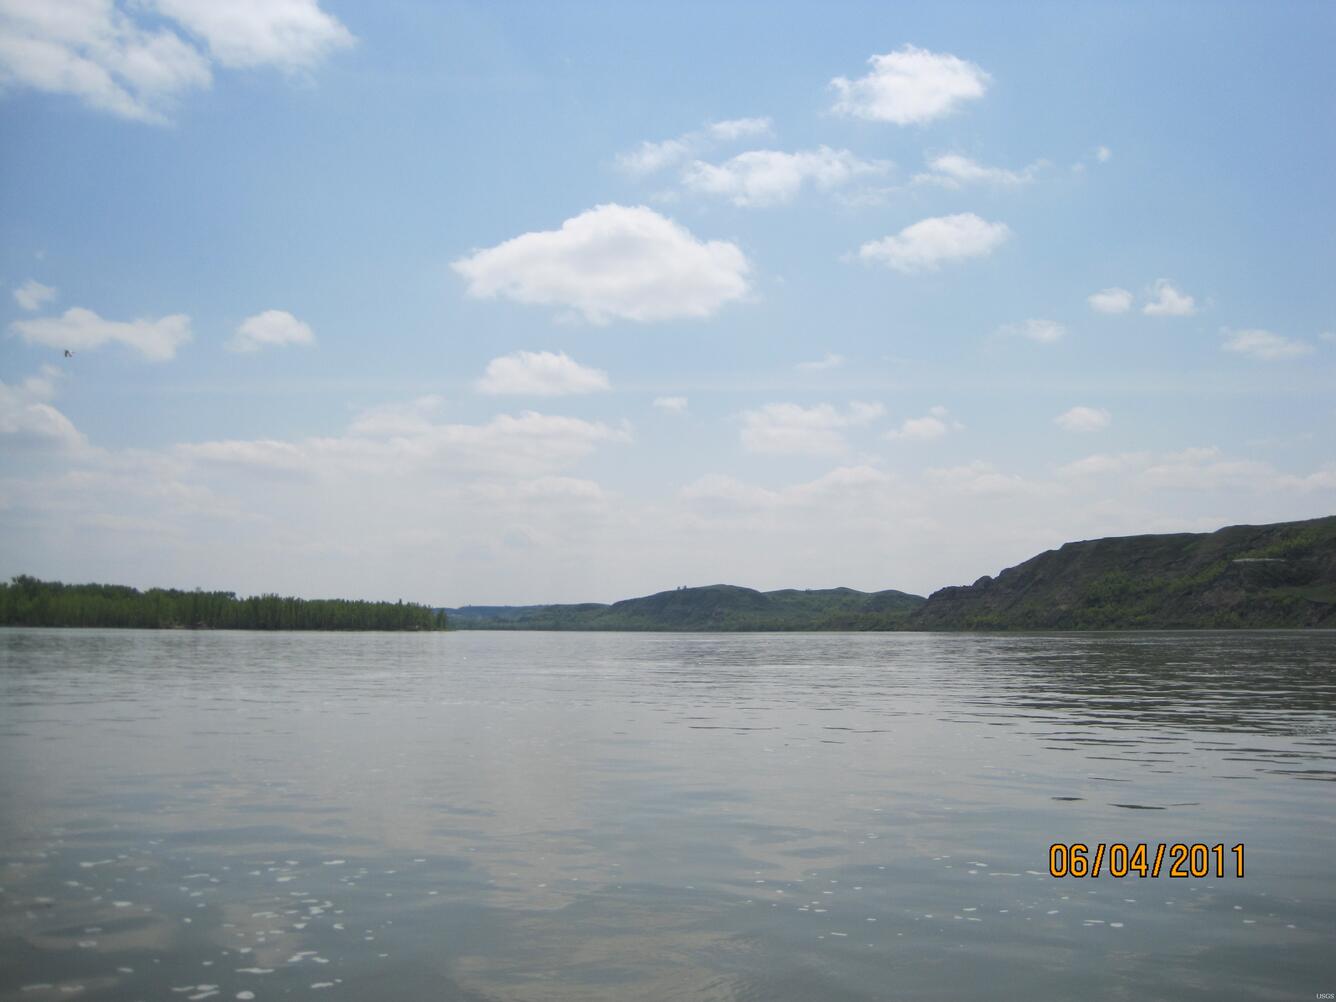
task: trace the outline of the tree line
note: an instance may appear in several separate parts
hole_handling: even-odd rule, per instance
[[[333,599],[308,600],[271,594],[239,598],[232,592],[211,592],[153,588],[142,592],[129,586],[48,582],[23,574],[0,586],[0,626],[241,629],[254,630],[445,630],[446,613],[420,604]]]

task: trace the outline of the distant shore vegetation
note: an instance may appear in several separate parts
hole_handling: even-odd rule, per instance
[[[123,585],[77,584],[44,581],[23,574],[0,586],[0,625],[14,626],[134,628],[154,629],[175,628],[264,630],[387,631],[445,630],[448,621],[445,612],[418,604],[332,599],[311,600],[268,594],[239,598],[232,592],[152,588],[144,591]]]

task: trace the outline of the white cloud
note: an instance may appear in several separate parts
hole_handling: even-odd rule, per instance
[[[163,15],[205,42],[215,59],[227,66],[275,65],[285,69],[306,68],[332,49],[351,42],[351,37],[338,21],[321,12],[313,0],[244,0],[221,4],[206,0],[148,0],[120,5],[111,0],[0,0],[0,84],[77,97],[90,107],[134,120],[163,124],[178,99],[189,90],[208,88],[212,82],[211,60],[156,17],[140,24],[129,13]]]
[[[109,342],[118,342],[135,350],[151,361],[164,361],[173,358],[177,348],[191,338],[189,317],[183,314],[169,315],[156,320],[144,319],[127,322],[105,320],[93,311],[78,307],[67,310],[61,317],[40,318],[13,322],[12,329],[27,341],[60,349],[85,350],[95,348]]]
[[[1112,151],[1106,146],[1101,145],[1096,148],[1095,152],[1095,156],[1098,162],[1103,163],[1108,162],[1112,157]]]
[[[1094,454],[1060,467],[1057,472],[1061,478],[1083,478],[1125,473],[1145,466],[1151,455],[1147,453],[1128,453],[1119,455],[1101,454]]]
[[[208,62],[198,51],[169,29],[142,29],[109,0],[45,0],[39,4],[23,0],[0,0],[0,83],[78,97],[91,107],[132,119],[161,123],[177,97],[189,89],[209,87],[212,78]]]
[[[601,325],[617,318],[645,323],[687,317],[707,317],[748,292],[749,262],[733,242],[697,240],[686,228],[644,206],[600,205],[564,222],[559,230],[527,233],[454,262],[452,267],[468,281],[468,294],[477,298],[507,297],[522,303],[563,307],[593,323]]]
[[[661,396],[656,398],[653,402],[653,407],[672,413],[684,413],[688,408],[688,398],[681,396]]]
[[[845,356],[835,353],[827,353],[822,359],[798,363],[794,368],[805,371],[819,371],[837,368],[844,364]]]
[[[1087,297],[1087,301],[1091,309],[1097,312],[1110,315],[1126,313],[1130,310],[1133,302],[1133,294],[1128,290],[1118,287],[1111,287],[1096,292]]]
[[[923,479],[935,490],[947,496],[958,495],[979,495],[999,497],[1014,496],[1022,497],[1052,493],[1054,489],[1052,485],[1028,480],[1018,475],[999,472],[993,464],[977,460],[970,463],[954,467],[929,469]]]
[[[1015,337],[1023,337],[1041,343],[1054,343],[1065,337],[1067,330],[1062,324],[1049,320],[1032,318],[1020,323],[1005,325],[999,329],[998,333],[1004,336]]]
[[[227,344],[228,349],[237,352],[254,352],[267,347],[275,347],[293,344],[300,345],[314,345],[315,337],[311,327],[286,311],[270,309],[243,320]]]
[[[410,438],[425,435],[434,427],[433,416],[441,410],[445,400],[438,395],[425,395],[408,401],[400,401],[373,406],[360,411],[349,427],[350,435],[371,437]]]
[[[1076,406],[1055,417],[1053,422],[1066,431],[1080,433],[1097,431],[1108,427],[1111,421],[1111,415],[1107,410],[1085,406]]]
[[[929,183],[949,188],[959,188],[967,184],[978,183],[1006,186],[1018,186],[1032,182],[1039,170],[1045,165],[1045,161],[1037,161],[1020,171],[982,165],[960,154],[944,154],[929,159],[929,171],[915,176],[913,180],[917,183]]]
[[[891,122],[902,125],[927,122],[952,112],[963,102],[983,97],[990,80],[989,75],[976,65],[949,54],[940,54],[907,45],[895,52],[873,56],[868,60],[873,69],[865,76],[853,81],[839,76],[830,83],[838,94],[834,109],[837,113],[870,120]]]
[[[945,422],[939,418],[930,415],[918,418],[906,419],[899,429],[895,429],[887,433],[886,438],[893,440],[926,441],[944,437],[949,430]]]
[[[770,134],[772,121],[767,117],[752,117],[718,121],[707,124],[704,129],[685,133],[678,137],[660,141],[643,141],[634,150],[616,155],[615,162],[618,168],[632,175],[649,175],[682,162],[721,142],[732,142],[739,139]]]
[[[13,290],[13,297],[20,307],[30,312],[38,310],[46,303],[54,299],[58,291],[53,287],[47,286],[30,278],[21,285]]]
[[[916,418],[906,419],[898,429],[892,429],[886,433],[885,438],[894,441],[930,441],[944,437],[952,431],[963,430],[964,425],[957,421],[949,420],[947,408],[939,405],[930,409],[929,414]]]
[[[1137,479],[1148,486],[1164,489],[1204,491],[1215,489],[1276,488],[1282,478],[1268,464],[1256,461],[1232,459],[1224,455],[1220,449],[1212,446],[1191,448],[1154,457],[1135,474]]]
[[[692,152],[692,145],[681,139],[671,139],[657,142],[643,141],[633,151],[616,155],[615,162],[620,169],[633,174],[651,174],[685,160]]]
[[[528,411],[515,415],[502,414],[479,425],[438,423],[431,418],[441,401],[430,397],[399,404],[379,405],[356,416],[345,435],[285,442],[235,440],[195,443],[176,447],[179,455],[197,462],[252,468],[266,473],[283,472],[329,478],[350,477],[400,477],[449,471],[527,476],[542,475],[571,464],[604,443],[630,442],[630,428]]]
[[[213,58],[222,65],[235,68],[271,66],[290,71],[311,68],[335,51],[353,45],[354,37],[338,19],[321,10],[315,0],[147,0],[157,12],[177,22],[191,34],[203,40]]]
[[[822,190],[829,190],[865,176],[884,173],[886,164],[862,160],[847,150],[835,150],[822,145],[819,149],[790,153],[772,150],[755,150],[742,153],[719,165],[697,161],[684,171],[683,185],[690,190],[727,197],[737,206],[758,207],[787,203],[792,200],[807,181]]]
[[[1158,279],[1151,291],[1155,298],[1143,306],[1142,312],[1149,316],[1190,316],[1197,312],[1193,297],[1180,291],[1166,279]]]
[[[85,445],[85,440],[69,419],[47,401],[53,399],[55,382],[60,376],[59,371],[47,365],[37,374],[12,387],[0,381],[0,446],[7,449],[14,446],[65,449],[79,448]]]
[[[862,244],[858,253],[862,260],[882,263],[896,270],[907,273],[936,269],[943,263],[988,255],[1010,237],[1011,231],[1005,224],[988,222],[971,212],[940,217],[927,218],[904,228],[898,234]]]
[[[1297,357],[1311,353],[1314,349],[1312,345],[1302,340],[1290,338],[1262,329],[1250,329],[1230,332],[1223,346],[1224,350],[1247,355],[1267,361],[1279,360]]]
[[[884,406],[874,403],[853,402],[842,412],[830,404],[820,404],[810,407],[789,403],[773,403],[743,413],[742,445],[750,452],[773,454],[828,454],[841,452],[848,448],[841,429],[868,423],[884,413]]]
[[[749,117],[713,122],[707,126],[706,131],[710,137],[722,141],[734,141],[738,139],[769,134],[773,128],[770,117]]]
[[[838,467],[812,481],[797,483],[776,490],[746,484],[733,477],[717,474],[706,475],[678,490],[678,499],[697,510],[734,513],[774,511],[820,511],[828,505],[859,500],[893,482],[890,476],[874,467],[862,465]]]
[[[610,389],[606,372],[580,365],[564,353],[518,351],[492,360],[486,366],[485,375],[476,382],[476,389],[481,393],[493,395],[525,395],[552,396],[591,393]]]
[[[1336,331],[1325,331],[1319,334],[1319,338],[1324,341],[1336,343]]]

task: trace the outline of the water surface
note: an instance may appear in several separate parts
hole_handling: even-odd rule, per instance
[[[1294,999],[1336,990],[1336,635],[1318,632],[983,636],[977,635],[355,634],[0,630],[0,997],[19,999],[709,999],[808,1000],[927,998]],[[1053,841],[1245,843],[1246,877],[1053,879],[1046,871]]]

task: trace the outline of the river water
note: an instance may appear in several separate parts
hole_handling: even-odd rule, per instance
[[[1336,989],[1336,635],[1331,633],[742,635],[523,633],[359,634],[0,630],[0,999],[468,999],[1308,999]],[[1092,878],[1050,876],[1051,843],[1201,844],[1226,846],[1226,876]],[[1246,874],[1235,874],[1232,847],[1242,842]]]

